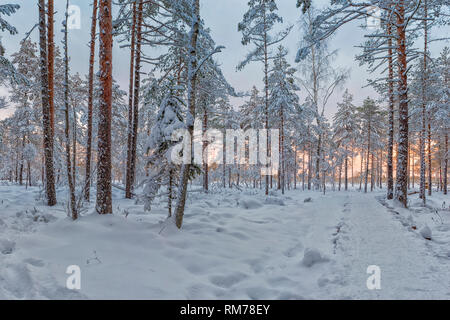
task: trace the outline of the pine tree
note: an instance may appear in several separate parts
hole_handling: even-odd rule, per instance
[[[340,145],[345,146],[344,155],[344,173],[345,177],[344,180],[345,190],[348,191],[348,165],[349,151],[348,146],[353,144],[356,140],[359,129],[359,124],[357,120],[356,113],[357,109],[353,104],[353,96],[349,92],[347,88],[343,95],[343,101],[340,103],[338,103],[338,109],[336,113],[333,118],[333,123],[335,135],[335,139],[338,140]]]
[[[243,21],[238,24],[238,31],[242,32],[243,36],[241,41],[243,45],[253,44],[255,48],[247,54],[246,58],[238,66],[238,70],[242,70],[245,66],[251,62],[262,62],[264,66],[265,110],[265,124],[264,129],[269,129],[269,60],[274,59],[274,53],[272,53],[271,48],[285,39],[292,28],[291,26],[274,36],[270,34],[275,25],[283,22],[282,18],[275,12],[278,10],[275,0],[251,0],[248,2],[249,10],[244,14]],[[267,196],[269,192],[269,175],[266,175],[266,181],[265,192]],[[267,157],[269,158],[270,154],[269,135],[267,137]]]
[[[166,98],[162,101],[155,125],[152,127],[147,148],[151,150],[151,154],[147,160],[150,170],[149,176],[146,178],[144,190],[145,210],[151,210],[151,205],[161,186],[167,186],[168,194],[168,204],[169,218],[172,214],[172,202],[174,199],[173,191],[176,186],[175,184],[179,171],[179,165],[174,164],[171,158],[172,148],[179,141],[172,141],[172,135],[177,130],[185,128],[182,115],[180,98],[175,95],[173,87]]]
[[[310,108],[314,113],[316,122],[315,127],[316,135],[315,168],[314,185],[316,189],[320,188],[320,179],[322,151],[322,147],[324,127],[326,119],[324,119],[325,109],[329,99],[338,87],[344,83],[348,75],[348,71],[335,68],[333,68],[332,63],[336,56],[337,51],[330,51],[326,39],[315,43],[311,43],[311,39],[315,33],[315,20],[320,17],[319,12],[312,5],[307,11],[302,21],[301,27],[304,39],[301,46],[309,47],[310,50],[306,52],[301,50],[297,54],[296,62],[303,61],[300,70],[302,74],[300,81],[307,94],[307,102]]]
[[[372,167],[374,162],[374,141],[379,137],[380,133],[379,129],[382,122],[381,120],[382,114],[380,110],[375,101],[369,97],[365,99],[362,107],[357,108],[359,118],[361,122],[360,126],[364,129],[362,131],[364,135],[366,148],[366,154],[365,171],[364,175],[365,179],[364,184],[364,192],[367,193],[368,187],[369,167],[369,163],[372,162]],[[374,175],[372,170],[371,176],[373,180]]]
[[[285,134],[286,121],[298,110],[296,107],[299,103],[299,99],[297,93],[295,93],[301,89],[295,84],[295,74],[297,70],[291,67],[286,60],[287,51],[284,47],[279,46],[278,51],[273,64],[273,70],[269,77],[269,89],[270,95],[269,114],[273,114],[277,116],[280,129],[280,139],[279,143],[280,153],[280,163],[281,165],[278,174],[278,188],[281,189],[283,194],[285,193],[286,179],[286,148],[290,147],[286,144],[287,140]]]

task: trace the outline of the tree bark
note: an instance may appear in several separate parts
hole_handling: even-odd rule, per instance
[[[92,150],[93,124],[93,109],[94,87],[94,74],[95,52],[96,34],[97,16],[98,4],[98,0],[94,0],[93,5],[93,9],[91,27],[90,54],[89,64],[88,87],[88,113],[87,136],[87,143],[86,166],[85,182],[84,193],[84,197],[86,201],[90,200],[91,171]]]
[[[445,147],[444,151],[444,160],[443,179],[443,188],[444,195],[447,195],[448,191],[447,187],[448,183],[448,140],[448,132],[446,132],[445,135],[445,139],[444,143]]]
[[[99,214],[112,214],[111,175],[111,115],[112,93],[112,47],[113,43],[112,34],[112,17],[111,6],[112,0],[100,0],[100,53],[99,57],[100,71],[100,84],[101,88],[99,112],[98,137],[97,191],[97,198],[96,209]]]
[[[408,95],[407,68],[406,35],[405,4],[405,0],[399,0],[396,6],[397,24],[397,32],[398,76],[399,81],[398,84],[399,110],[399,138],[397,154],[397,169],[395,195],[395,199],[401,203],[402,203],[405,208],[407,207],[407,172],[408,150],[409,140],[408,142],[409,124]]]
[[[205,140],[203,140],[202,151],[203,149],[203,188],[205,193],[207,193],[209,189],[209,183],[208,178],[209,172],[208,157],[207,150],[208,142]],[[208,121],[208,117],[206,105],[204,109],[203,122],[203,129],[202,127],[203,136],[206,134]]]
[[[128,118],[128,133],[127,154],[126,177],[126,183],[125,196],[128,200],[132,198],[132,183],[131,164],[132,160],[133,128],[133,118],[134,114],[133,110],[133,106],[134,98],[133,100],[134,86],[134,72],[135,52],[136,33],[137,13],[136,2],[133,2],[133,14],[131,32],[130,66],[129,93]]]
[[[394,78],[393,55],[393,48],[392,50],[393,43],[391,35],[392,35],[392,24],[388,22],[388,65],[389,73],[388,77],[389,105],[389,122],[388,145],[387,174],[387,199],[393,199],[394,194],[393,163],[394,136]]]
[[[133,193],[136,177],[137,149],[137,143],[139,123],[139,105],[140,83],[141,57],[142,32],[143,16],[143,0],[139,0],[136,36],[136,50],[135,57],[136,55],[135,66],[135,75],[133,111],[133,126],[132,143],[131,172],[130,185],[131,183],[131,190]]]
[[[200,30],[200,0],[195,0],[194,5],[194,12],[193,21],[190,39],[189,57],[190,59],[188,69],[188,105],[189,107],[187,123],[188,131],[191,138],[190,146],[192,151],[192,140],[194,129],[194,121],[196,106],[197,78],[197,72],[196,72],[198,61],[197,43]],[[181,177],[179,188],[179,193],[177,205],[175,211],[175,223],[178,228],[182,228],[187,192],[187,187],[189,179],[189,175],[191,167],[191,163],[182,164]],[[192,163],[192,153],[191,155],[191,161]]]
[[[49,80],[48,69],[46,25],[45,10],[45,0],[39,0],[39,21],[40,43],[40,59],[41,81],[41,92],[43,115],[43,136],[45,167],[45,181],[47,201],[48,206],[54,206],[56,203],[56,197],[53,160],[53,132],[51,126],[51,120],[49,96]]]
[[[48,75],[49,97],[49,101],[50,123],[52,132],[51,133],[53,138],[55,133],[54,126],[54,112],[55,114],[54,107],[54,54],[55,50],[54,39],[54,0],[48,0],[48,13],[47,11],[48,18],[47,29],[48,27],[47,33],[48,39],[47,37],[48,45]]]
[[[365,179],[364,192],[367,193],[368,185],[369,166],[369,162],[371,149],[371,120],[369,117],[368,126],[368,138],[367,143],[368,141],[367,150],[367,154],[365,172]]]
[[[429,115],[428,126],[428,196],[431,196],[432,194],[432,162],[431,145],[432,141],[431,136],[431,118]]]
[[[70,197],[70,207],[69,207],[71,214],[73,220],[77,220],[78,216],[76,205],[74,172],[72,172],[71,154],[70,145],[70,138],[69,107],[69,72],[68,39],[68,12],[69,0],[66,0],[66,15],[64,29],[64,62],[65,70],[64,91],[64,95],[65,107],[64,111],[65,119],[65,128],[66,162],[66,166]]]
[[[344,159],[345,165],[345,182],[344,180],[345,186],[345,191],[348,191],[348,152],[347,147],[346,145],[345,152],[345,161]]]

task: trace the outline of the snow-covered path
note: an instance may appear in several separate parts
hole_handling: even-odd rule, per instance
[[[426,240],[408,224],[412,218],[420,229],[422,221],[434,223],[434,214],[420,211],[413,213],[414,218],[407,217],[410,211],[397,209],[398,214],[381,203],[382,193],[363,194],[359,192],[328,192],[325,196],[317,192],[288,191],[285,196],[274,191],[268,199],[257,190],[231,191],[207,195],[195,193],[190,196],[184,226],[181,232],[165,224],[164,202],[156,205],[151,213],[143,213],[142,206],[123,198],[119,192],[114,195],[114,216],[86,215],[76,222],[66,219],[62,204],[54,208],[49,208],[36,201],[37,189],[25,191],[17,186],[0,186],[0,243],[4,252],[0,253],[0,299],[68,299],[79,298],[102,299],[437,299],[450,299],[450,215],[450,210],[440,212],[440,220],[433,225],[433,241]],[[68,265],[79,265],[82,271],[82,290],[72,291],[65,288]],[[368,277],[367,268],[370,264],[381,268],[381,290],[368,290],[366,283]]]
[[[395,213],[389,211],[371,195],[358,194],[352,193],[349,197],[349,204],[343,218],[346,224],[349,239],[342,245],[348,254],[341,257],[347,270],[348,283],[352,284],[347,288],[348,294],[351,298],[374,299],[394,299],[398,298],[419,299],[450,299],[450,260],[442,260],[437,257],[427,248],[425,239],[407,225],[402,224],[400,220],[396,218]],[[365,281],[369,275],[363,273],[369,265],[379,266],[381,270],[381,290],[367,290]]]

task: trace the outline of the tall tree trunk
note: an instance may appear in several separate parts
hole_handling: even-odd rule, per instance
[[[266,31],[264,31],[264,72],[265,94],[265,110],[264,108],[265,116],[265,128],[267,131],[267,140],[266,144],[267,152],[267,161],[268,161],[270,154],[269,128],[269,82],[268,77],[269,73],[268,52],[268,36]],[[266,197],[269,194],[269,172],[266,172],[266,180],[265,193]],[[267,23],[266,19],[267,19],[265,7],[265,2],[263,5],[264,10],[263,15],[263,26],[264,30],[267,30]],[[271,174],[270,179],[271,189],[272,187],[272,180],[273,176]],[[270,164],[266,163],[266,169],[268,170]]]
[[[426,22],[427,14],[427,3],[425,0],[424,7],[424,11],[425,17],[424,24],[424,50],[423,61],[422,84],[422,92],[421,127],[420,136],[419,140],[420,154],[420,187],[419,196],[422,200],[424,206],[426,203],[425,189],[426,179],[425,145],[426,119],[426,104],[427,100],[426,95],[426,83],[427,61],[426,54],[428,42],[427,39],[428,34],[427,21]]]
[[[222,165],[223,173],[222,171],[223,188],[226,188],[226,139],[223,139],[222,150],[222,158],[223,163]],[[226,131],[224,128],[223,137],[225,137]]]
[[[302,161],[302,190],[305,190],[305,159],[306,147],[304,144],[303,148]]]
[[[190,46],[189,57],[190,59],[188,67],[188,105],[189,107],[187,121],[187,126],[191,139],[191,151],[192,149],[192,140],[194,129],[194,121],[196,106],[197,78],[197,72],[196,72],[198,61],[197,43],[200,30],[200,0],[195,0],[194,5],[194,12],[193,21],[190,34]],[[178,199],[177,205],[175,211],[175,221],[178,228],[182,228],[187,192],[187,188],[191,166],[190,162],[182,165]],[[192,153],[191,155],[191,162],[192,162]]]
[[[131,167],[130,169],[131,173],[130,182],[131,192],[134,188],[135,179],[136,175],[137,155],[137,144],[139,121],[139,105],[140,83],[141,57],[142,34],[143,14],[143,0],[139,0],[137,23],[136,38],[136,52],[135,54],[136,58],[135,63],[135,74],[134,78],[135,82],[134,86],[133,119],[132,149],[131,163]]]
[[[100,29],[100,53],[99,57],[100,71],[100,84],[101,88],[99,112],[98,135],[97,193],[97,198],[96,209],[99,214],[112,214],[111,175],[111,120],[112,88],[112,47],[113,43],[112,34],[112,17],[111,6],[112,0],[100,0],[100,19],[99,23]]]
[[[365,172],[365,179],[364,192],[367,193],[368,185],[369,166],[369,162],[371,149],[371,120],[369,117],[368,128],[368,138],[367,143],[368,141],[367,148],[367,154]]]
[[[361,157],[360,166],[360,176],[359,189],[361,192],[362,188],[362,181],[364,176],[363,169],[364,154],[363,150],[361,150],[360,157]]]
[[[448,191],[448,167],[448,159],[449,155],[448,150],[448,132],[446,129],[445,136],[444,147],[445,145],[444,154],[444,160],[443,179],[443,188],[444,195],[447,195]]]
[[[432,141],[431,136],[431,117],[429,117],[428,124],[428,195],[431,196],[432,194],[432,162],[431,145]]]
[[[55,133],[54,124],[55,126],[54,113],[55,115],[54,106],[54,54],[55,50],[54,39],[54,0],[48,0],[48,10],[47,14],[48,16],[47,29],[48,27],[47,33],[48,39],[47,37],[48,45],[48,75],[49,97],[49,103],[50,121],[52,133],[51,131],[52,137],[53,137]]]
[[[125,196],[128,200],[132,198],[132,180],[131,167],[133,132],[133,118],[134,114],[133,110],[133,106],[134,98],[133,100],[134,86],[134,74],[135,52],[136,33],[137,13],[136,2],[133,2],[133,14],[131,32],[130,66],[129,92],[128,115],[128,130],[127,153],[126,176],[126,183]]]
[[[352,142],[352,147],[351,164],[351,171],[352,183],[352,187],[354,187],[354,142]]]
[[[397,27],[398,79],[399,79],[398,83],[399,109],[399,135],[397,165],[395,199],[407,207],[407,172],[408,150],[409,140],[408,142],[409,124],[408,95],[407,68],[406,35],[405,4],[405,0],[399,0],[396,5]]]
[[[286,171],[285,164],[285,156],[284,143],[285,139],[284,132],[284,110],[283,105],[280,109],[281,129],[281,180],[282,190],[282,194],[285,194],[285,178],[286,174],[285,169]]]
[[[371,188],[371,192],[373,192],[375,187],[375,178],[376,174],[375,169],[375,159],[374,152],[372,152],[371,157]]]
[[[297,181],[298,167],[297,150],[297,146],[295,147],[294,156],[294,172],[293,176],[294,180],[294,189],[297,189]]]
[[[76,186],[76,180],[77,171],[76,167],[77,163],[76,158],[77,160],[77,120],[76,109],[75,107],[76,103],[73,103],[72,112],[73,119],[72,128],[73,132],[72,133],[73,137],[72,144],[73,144],[72,149],[73,150],[72,155],[72,177],[74,186]]]
[[[65,119],[65,129],[66,161],[67,177],[69,186],[70,200],[70,207],[69,207],[71,214],[73,220],[77,220],[78,216],[76,205],[74,178],[72,170],[71,161],[70,139],[70,135],[69,131],[70,127],[69,118],[69,67],[68,44],[68,16],[69,0],[66,0],[66,15],[64,27],[64,62],[65,70],[64,93],[64,97],[65,107],[64,111]]]
[[[394,75],[393,56],[393,52],[392,29],[392,25],[389,21],[388,26],[388,65],[389,73],[388,77],[389,105],[389,122],[388,145],[387,174],[387,199],[393,199],[394,193],[393,164],[394,134]]]
[[[22,139],[22,150],[20,160],[19,178],[19,184],[22,185],[23,185],[23,180],[24,162],[24,156],[23,151],[25,147],[26,143],[26,139],[25,134]]]
[[[87,136],[87,144],[86,165],[84,197],[86,201],[90,200],[91,171],[92,150],[93,124],[93,109],[94,87],[94,74],[95,52],[96,34],[97,16],[98,4],[98,0],[93,0],[93,9],[91,27],[90,54],[89,64],[88,87],[88,113]]]
[[[47,203],[50,207],[56,205],[56,197],[53,160],[53,137],[51,125],[50,105],[49,98],[49,81],[48,70],[47,47],[46,25],[45,10],[45,0],[39,0],[39,21],[40,43],[40,59],[41,81],[41,92],[43,115],[43,137],[45,166],[45,180]]]
[[[344,164],[345,168],[345,182],[344,180],[345,186],[345,191],[348,191],[348,152],[347,147],[346,145],[345,152],[345,161],[344,159],[345,166]]]
[[[208,156],[207,152],[208,142],[209,141],[203,140],[202,151],[203,149],[203,186],[204,192],[208,193],[209,187],[208,175],[209,173]],[[207,130],[208,118],[207,110],[206,105],[204,109],[203,122],[203,136],[205,136]]]
[[[173,179],[174,171],[175,170],[171,169],[169,171],[169,177],[168,196],[168,217],[171,217],[172,215],[172,209],[173,191]]]

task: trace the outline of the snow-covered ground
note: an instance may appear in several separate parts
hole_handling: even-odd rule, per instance
[[[411,197],[411,210],[402,209],[390,201],[383,201],[384,190],[366,195],[356,191],[320,193],[292,190],[283,195],[274,191],[268,199],[258,190],[231,191],[227,190],[214,194],[190,193],[183,230],[179,231],[166,221],[166,210],[163,203],[155,206],[151,213],[144,212],[142,205],[124,199],[120,191],[114,190],[114,215],[98,216],[91,207],[76,223],[66,217],[62,197],[59,205],[54,208],[45,207],[39,199],[39,188],[0,185],[0,299],[450,299],[450,197],[438,194],[429,199],[430,208],[422,208],[416,194]],[[71,265],[78,265],[81,270],[81,290],[66,289],[66,268]],[[381,271],[381,290],[369,290],[366,283],[369,276],[367,267],[377,265]]]

